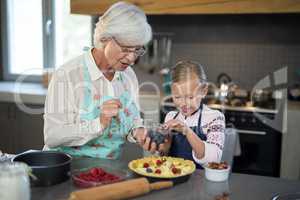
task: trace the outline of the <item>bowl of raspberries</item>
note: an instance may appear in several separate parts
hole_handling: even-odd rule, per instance
[[[72,180],[75,186],[82,188],[87,188],[101,185],[113,183],[117,182],[122,181],[128,178],[130,175],[128,171],[116,170],[106,168],[99,166],[100,167],[95,167],[85,168],[78,170],[74,170],[72,173]]]

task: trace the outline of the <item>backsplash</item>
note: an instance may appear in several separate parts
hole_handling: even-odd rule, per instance
[[[296,70],[300,68],[300,28],[299,24],[300,18],[300,14],[293,14],[281,15],[184,15],[162,16],[147,16],[154,32],[169,32],[174,33],[171,60],[170,66],[180,59],[190,59],[198,61],[204,66],[210,81],[215,82],[219,74],[224,72],[230,75],[234,82],[247,89],[251,89],[257,82],[271,73],[283,67],[288,66],[288,77],[289,85],[299,81],[300,77],[296,75]],[[154,74],[141,75],[144,73],[137,65],[135,68],[140,82],[151,81],[161,84],[161,80],[157,70]]]

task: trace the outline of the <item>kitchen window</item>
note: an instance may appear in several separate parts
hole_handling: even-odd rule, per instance
[[[70,0],[2,0],[1,5],[2,44],[4,80],[16,80],[21,75],[25,75],[25,81],[40,81],[42,75],[45,70],[53,68],[57,68],[69,60],[81,54],[84,47],[91,45],[92,37],[92,18],[89,16],[70,14]]]

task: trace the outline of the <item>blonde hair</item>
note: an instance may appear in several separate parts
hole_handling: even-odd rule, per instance
[[[190,79],[195,76],[198,78],[201,84],[207,84],[207,77],[203,68],[202,65],[194,61],[180,61],[176,63],[176,64],[172,69],[171,73],[172,79],[172,83],[176,83],[186,81]]]
[[[117,39],[121,44],[128,46],[141,46],[147,44],[151,40],[152,36],[152,30],[150,25],[148,24],[146,16],[143,11],[136,6],[125,2],[119,2],[114,4],[100,17],[96,25],[94,32],[94,46],[97,48],[102,48],[103,46],[101,39],[113,37]]]

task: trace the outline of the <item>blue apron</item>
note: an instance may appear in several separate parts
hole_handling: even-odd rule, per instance
[[[173,135],[172,142],[170,150],[169,155],[175,157],[179,157],[190,160],[194,161],[195,164],[197,169],[202,169],[202,166],[199,164],[195,162],[192,155],[192,148],[186,137],[180,133]],[[191,127],[190,127],[198,136],[201,140],[206,141],[207,139],[206,135],[204,134],[202,129],[201,126],[201,122],[203,105],[201,102],[199,109],[196,112],[199,110],[200,110],[200,112],[197,126]],[[173,119],[176,119],[177,115],[178,117],[179,111],[174,117]]]
[[[138,109],[135,103],[132,99],[130,94],[128,88],[125,87],[125,91],[117,98],[121,101],[122,107],[119,111],[118,116],[113,118],[110,125],[102,132],[100,136],[91,140],[85,144],[81,146],[75,146],[71,147],[67,146],[62,146],[55,149],[59,151],[65,152],[73,156],[85,156],[98,158],[113,159],[118,159],[120,156],[122,147],[124,144],[127,135],[132,128],[134,124],[134,120],[140,118],[140,114]],[[87,65],[84,58],[83,69],[83,78],[85,83],[84,92],[84,97],[82,105],[81,104],[80,119],[82,121],[86,121],[93,120],[100,117],[101,112],[100,108],[103,103],[108,100],[115,99],[117,97],[107,96],[102,96],[95,100],[91,94],[92,82],[89,73]],[[123,78],[121,72],[118,78],[123,84],[125,86]]]

